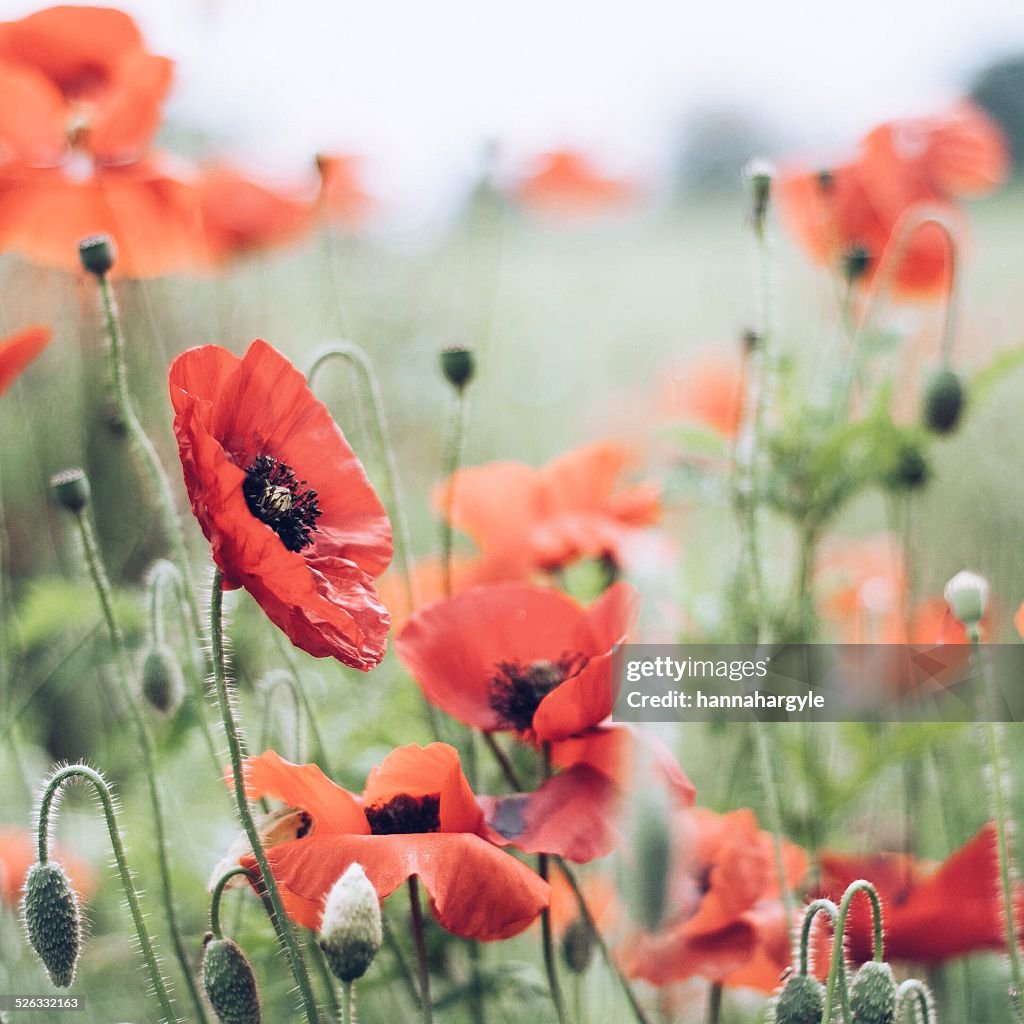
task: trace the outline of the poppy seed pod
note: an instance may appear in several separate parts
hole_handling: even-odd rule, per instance
[[[888,490],[894,492],[911,491],[922,487],[928,482],[930,471],[928,462],[919,445],[909,440],[902,440],[893,455],[892,459],[884,474],[883,481]]]
[[[821,1024],[824,1008],[824,987],[815,977],[802,974],[793,974],[788,980],[783,990],[777,998],[774,1007],[774,1017],[776,1024]]]
[[[141,683],[142,694],[147,703],[158,712],[167,715],[173,714],[181,704],[183,693],[183,685],[180,666],[172,651],[166,645],[158,644],[149,649],[145,657],[142,668]]]
[[[855,245],[844,251],[842,259],[842,266],[844,277],[849,284],[854,284],[864,276],[870,265],[871,255],[868,249],[862,245]]]
[[[958,573],[944,587],[944,596],[955,618],[966,626],[973,626],[978,624],[984,616],[986,610],[990,588],[986,579],[978,574],[966,570]]]
[[[869,961],[862,966],[854,979],[850,993],[850,1003],[854,1019],[859,1024],[892,1024],[895,1017],[897,1001],[897,986],[891,967],[886,963],[875,961]]]
[[[77,897],[72,888],[68,876],[59,864],[37,862],[31,869],[26,880],[22,905],[24,919],[29,941],[48,973],[51,981],[56,987],[63,988],[70,986],[74,978],[81,947],[81,921]]]
[[[962,380],[953,370],[941,369],[933,375],[924,394],[922,419],[927,428],[939,434],[950,433],[955,429],[961,419],[966,400],[966,394]]]
[[[202,968],[203,983],[211,1006],[221,1024],[259,1024],[262,1019],[259,997],[254,974],[251,965],[238,945],[231,939],[216,939],[208,935],[205,947]]]
[[[327,897],[320,932],[320,944],[332,973],[342,982],[351,983],[364,975],[370,966],[382,942],[382,923],[379,899],[362,866],[353,862],[334,884]]]
[[[69,468],[52,475],[50,485],[56,499],[60,505],[71,512],[78,513],[86,507],[90,499],[90,488],[88,480],[83,470],[78,468]]]
[[[472,381],[475,373],[475,358],[472,350],[464,347],[451,347],[441,352],[441,365],[442,371],[447,381],[460,392]]]
[[[112,268],[116,260],[116,247],[111,237],[105,234],[97,234],[85,238],[80,241],[78,246],[81,263],[84,270],[99,277],[105,276]]]

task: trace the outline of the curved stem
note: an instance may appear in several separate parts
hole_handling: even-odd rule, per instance
[[[186,584],[183,595],[187,606],[194,635],[202,640],[203,630],[194,577],[181,522],[178,516],[170,483],[155,447],[142,426],[134,410],[127,384],[125,354],[125,341],[118,314],[116,302],[109,279],[104,275],[97,277],[110,350],[111,372],[115,400],[119,414],[155,491],[164,531]]]
[[[165,1019],[169,1023],[177,1020],[172,999],[160,970],[157,956],[141,910],[140,898],[127,863],[112,797],[106,782],[100,774],[84,764],[73,764],[58,770],[49,780],[40,802],[37,819],[39,861],[44,864],[48,862],[48,843],[52,802],[62,786],[70,778],[80,778],[90,782],[101,803],[118,872],[139,941],[140,949],[150,975],[151,982]]]
[[[432,1004],[430,992],[430,973],[425,940],[424,922],[419,893],[418,877],[410,874],[408,882],[413,935],[417,953],[420,983],[420,1002],[423,1024],[432,1024]]]
[[[318,1024],[319,1018],[308,972],[300,951],[292,924],[286,913],[246,796],[240,733],[235,720],[225,665],[223,627],[223,595],[221,574],[218,568],[214,573],[211,597],[210,622],[214,683],[231,759],[233,787],[239,816],[254,856],[263,885],[273,910],[281,941],[300,995],[308,1024]]]
[[[86,562],[98,596],[117,664],[122,699],[131,716],[143,765],[154,828],[163,906],[172,946],[182,972],[198,1019],[206,1024],[205,1007],[193,975],[193,970],[178,923],[169,862],[168,847],[156,762],[149,730],[130,681],[130,664],[123,636],[114,611],[112,590],[102,559],[90,518],[83,510],[74,514],[80,531]]]
[[[916,979],[908,979],[899,985],[896,996],[897,1010],[896,1021],[902,1020],[904,1006],[910,1002],[911,1006],[916,1000],[918,1010],[917,1024],[936,1024],[937,1019],[930,991],[922,982]]]
[[[878,962],[882,959],[883,949],[881,906],[877,891],[871,882],[862,879],[852,882],[845,892],[840,905],[834,933],[831,962],[826,988],[822,1021],[830,1021],[834,1001],[837,982],[841,981],[841,992],[844,1016],[848,1019],[850,1015],[845,982],[845,961],[843,944],[846,925],[853,898],[860,892],[866,893],[871,902],[873,919],[874,957]]]
[[[220,906],[223,893],[227,885],[233,878],[244,875],[254,887],[258,885],[260,880],[258,874],[243,866],[237,865],[224,872],[216,883],[211,895],[210,908],[210,929],[216,939],[223,938],[220,925]]]
[[[805,910],[800,935],[799,960],[799,974],[807,975],[809,967],[809,958],[808,951],[811,928],[815,917],[820,913],[825,913],[835,930],[839,910],[833,901],[823,898],[819,898],[810,903]]]
[[[295,720],[295,761],[300,764],[303,759],[302,748],[302,724],[304,712],[304,703],[299,694],[301,687],[296,677],[284,670],[275,670],[266,675],[259,686],[264,702],[264,712],[261,726],[260,747],[265,750],[271,745],[270,720],[273,709],[273,695],[279,687],[283,686],[291,693]]]
[[[1000,886],[1007,950],[1010,960],[1012,985],[1011,1008],[1018,1024],[1024,1020],[1024,1007],[1021,1002],[1024,991],[1024,981],[1017,929],[1017,914],[1014,899],[1014,866],[1010,840],[1009,807],[1010,800],[1007,762],[1004,750],[1001,723],[994,720],[997,693],[988,662],[981,649],[979,626],[975,623],[968,628],[973,658],[981,674],[988,703],[982,726],[988,748],[990,764],[992,809],[996,831]]]
[[[275,639],[279,651],[288,665],[287,671],[295,681],[297,687],[296,692],[303,708],[307,724],[315,746],[316,761],[328,776],[332,775],[326,746],[319,725],[319,716],[316,714],[305,687],[300,678],[297,663],[290,645],[286,642],[283,634],[279,631],[275,631]]]

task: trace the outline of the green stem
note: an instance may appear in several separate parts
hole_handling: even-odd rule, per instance
[[[829,918],[834,930],[837,923],[838,909],[834,902],[825,898],[820,898],[811,902],[805,910],[801,929],[799,953],[799,974],[807,975],[809,967],[809,951],[810,931],[815,917],[820,913],[824,913]]]
[[[104,274],[97,278],[110,349],[111,373],[115,399],[120,417],[141,460],[155,492],[165,535],[170,543],[185,583],[183,594],[188,610],[194,636],[202,640],[203,635],[202,623],[194,577],[181,522],[178,516],[170,482],[155,447],[145,431],[134,410],[127,384],[124,337],[118,314],[116,302],[109,280]]]
[[[770,747],[764,723],[756,722],[753,727],[755,735],[768,821],[772,834],[774,860],[780,894],[785,910],[787,922],[792,920],[795,907],[787,876],[784,853],[781,804],[772,763]]]
[[[155,835],[162,900],[172,946],[185,980],[196,1015],[204,1024],[207,1019],[204,1004],[193,976],[193,970],[178,923],[169,862],[168,847],[156,762],[149,730],[130,681],[131,670],[123,635],[114,610],[112,590],[89,516],[83,510],[75,513],[81,536],[86,562],[95,587],[117,664],[122,700],[131,715],[143,764]]]
[[[342,1003],[341,1016],[342,1024],[352,1024],[352,1014],[353,986],[351,982],[343,982],[341,987],[342,995]]]
[[[456,393],[456,404],[453,415],[452,431],[447,443],[444,470],[444,478],[446,482],[441,526],[443,593],[445,597],[450,597],[453,591],[452,568],[453,542],[453,529],[452,520],[454,512],[457,471],[461,462],[463,447],[467,424],[468,408],[464,389],[459,389]]]
[[[568,1017],[559,981],[554,946],[550,910],[547,906],[541,914],[543,956],[551,997],[559,1024],[567,1024]],[[542,853],[537,856],[537,872],[544,881],[549,881],[549,854]],[[550,743],[544,743],[543,748],[543,776],[545,781],[551,778],[552,772]]]
[[[1016,911],[1013,892],[1014,870],[1008,825],[1010,804],[1008,764],[1004,751],[1001,723],[994,721],[998,697],[995,684],[988,662],[981,649],[979,625],[975,623],[967,627],[973,656],[982,677],[989,706],[982,725],[988,748],[990,761],[992,808],[996,830],[1000,885],[1007,949],[1010,960],[1012,985],[1011,996],[1011,1008],[1018,1024],[1024,1020],[1024,1007],[1020,1001],[1024,992],[1024,974],[1017,934]]]
[[[830,1021],[834,1002],[837,984],[839,984],[844,1018],[849,1021],[851,1015],[849,1006],[845,980],[844,936],[850,908],[853,898],[860,892],[864,892],[871,902],[873,925],[873,952],[875,961],[882,961],[883,952],[882,916],[880,899],[872,883],[862,879],[852,882],[845,892],[840,905],[834,931],[830,969],[827,979],[822,1021]]]
[[[298,665],[293,653],[294,649],[288,644],[280,631],[275,631],[275,639],[279,650],[288,666],[287,670],[296,683],[296,692],[301,703],[315,748],[315,759],[327,776],[332,776],[327,750],[319,725],[319,716],[315,711],[299,675]]]
[[[276,881],[272,872],[246,796],[240,733],[235,719],[225,665],[223,622],[223,595],[221,574],[218,568],[214,573],[211,597],[210,622],[214,683],[231,759],[233,786],[238,812],[278,926],[282,945],[299,992],[308,1024],[318,1024],[319,1017],[308,972],[300,951],[292,923],[285,912]]]
[[[216,939],[223,938],[220,923],[220,907],[223,893],[228,883],[234,878],[240,876],[245,876],[254,887],[259,884],[259,876],[249,869],[237,864],[223,873],[216,883],[211,895],[210,908],[210,929]]]
[[[723,986],[721,982],[713,982],[710,986],[708,994],[707,1009],[706,1020],[708,1024],[719,1024],[720,1019],[723,994]]]
[[[38,850],[40,863],[47,864],[51,808],[54,798],[64,782],[73,777],[81,778],[91,783],[101,803],[117,868],[139,942],[141,952],[150,975],[151,982],[165,1020],[169,1024],[177,1020],[172,999],[160,969],[158,959],[141,910],[140,898],[127,862],[111,793],[103,777],[97,772],[85,765],[73,764],[58,770],[50,779],[41,798],[38,814]]]
[[[906,1004],[912,1004],[916,1001],[918,1009],[917,1024],[934,1024],[936,1016],[930,991],[922,982],[916,979],[908,979],[899,985],[896,998],[897,1008],[897,1020],[901,1021],[903,1017],[903,1009]]]
[[[425,940],[424,919],[420,899],[418,877],[412,874],[408,880],[413,935],[416,948],[419,971],[420,1006],[423,1024],[433,1024],[432,1005],[430,991],[430,972]]]
[[[260,734],[260,748],[265,750],[272,746],[271,719],[275,709],[273,697],[279,687],[284,686],[291,695],[295,720],[295,743],[294,758],[297,764],[303,761],[302,725],[304,714],[304,707],[298,691],[301,687],[297,679],[289,672],[282,670],[276,670],[267,674],[258,686],[264,703]],[[283,736],[279,737],[283,741]]]
[[[390,921],[387,915],[382,915],[383,934],[385,943],[394,957],[404,984],[411,997],[414,1006],[419,1009],[422,1002],[419,990],[402,948],[395,934]]]

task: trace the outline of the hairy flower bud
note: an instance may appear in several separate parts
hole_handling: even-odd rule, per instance
[[[217,939],[207,935],[202,966],[203,983],[211,1006],[221,1024],[259,1024],[262,1018],[259,998],[254,973],[248,960],[238,945],[232,939]]]
[[[801,974],[793,974],[789,978],[783,990],[776,999],[774,1009],[774,1018],[777,1024],[821,1024],[824,1008],[824,987],[815,977]]]
[[[54,474],[50,480],[50,485],[56,499],[61,506],[70,511],[77,513],[83,510],[90,500],[90,489],[88,480],[83,470],[79,468],[69,468]]]
[[[81,921],[77,897],[63,868],[55,862],[37,863],[30,870],[25,883],[22,909],[29,942],[48,972],[51,982],[57,987],[64,988],[70,986],[74,978],[81,947]]]
[[[944,596],[955,618],[966,626],[973,626],[978,624],[984,616],[989,596],[989,584],[985,578],[975,573],[966,570],[958,573],[944,587]]]
[[[592,959],[595,945],[594,937],[591,928],[582,917],[577,917],[566,931],[562,941],[562,952],[565,963],[574,974],[583,974],[589,966]]]
[[[183,697],[183,685],[180,666],[172,651],[165,645],[159,644],[150,648],[145,657],[142,668],[141,683],[142,695],[149,705],[162,714],[169,715],[174,713],[180,705]]]
[[[891,967],[886,963],[875,961],[870,961],[862,966],[855,977],[850,992],[850,1004],[854,1019],[859,1024],[892,1024],[895,1017],[897,1001],[897,987]]]
[[[936,433],[945,434],[953,431],[960,421],[966,401],[964,385],[958,374],[948,369],[941,369],[934,374],[929,382],[924,395],[922,416],[925,426]]]
[[[334,884],[327,897],[320,932],[320,944],[332,972],[340,980],[347,983],[355,981],[366,973],[382,942],[382,924],[379,897],[360,864],[352,863]]]
[[[79,243],[79,255],[84,270],[99,277],[106,275],[112,268],[116,260],[116,248],[112,239],[107,234],[96,234],[82,239]]]
[[[460,392],[472,381],[475,373],[475,358],[473,352],[469,348],[455,346],[444,350],[441,355],[441,365],[442,371],[447,381]]]

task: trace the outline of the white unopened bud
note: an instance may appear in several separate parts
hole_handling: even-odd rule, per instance
[[[978,625],[985,613],[990,589],[987,580],[975,573],[966,570],[958,573],[945,585],[944,596],[955,618],[966,626]]]
[[[340,980],[347,983],[362,977],[370,966],[382,942],[382,924],[379,897],[361,865],[353,862],[333,886],[327,897],[320,932],[320,944],[332,972]]]

